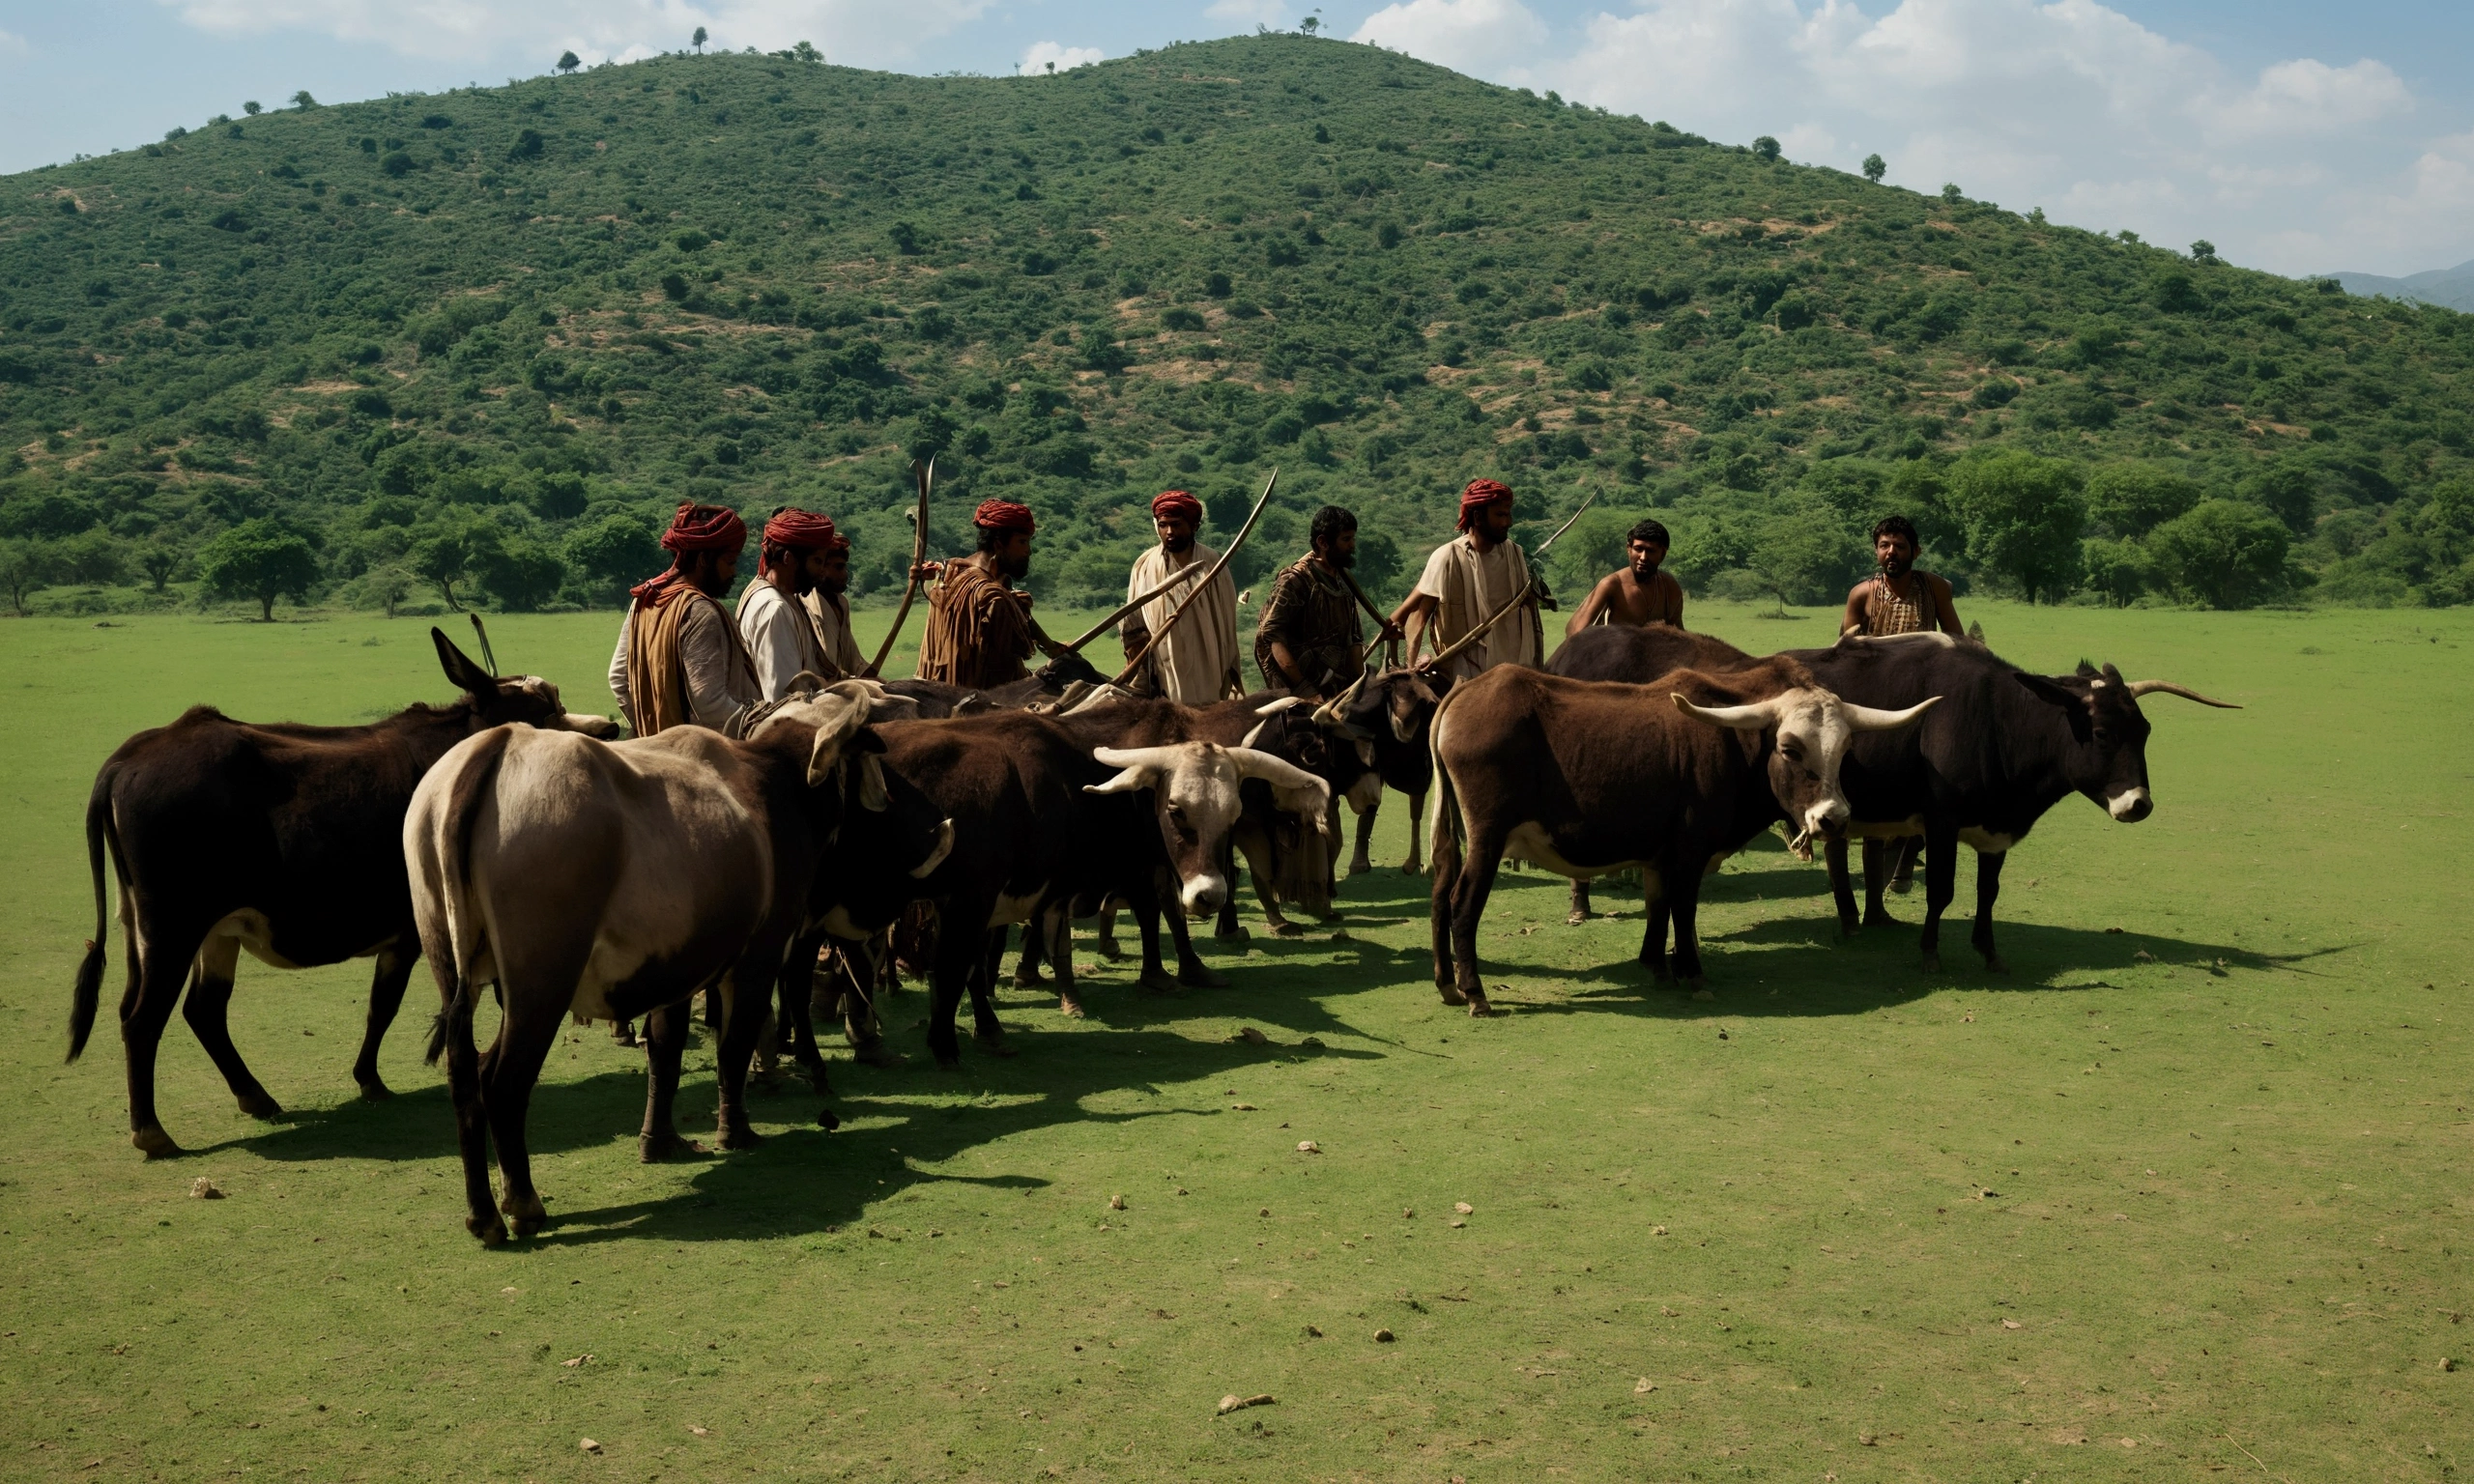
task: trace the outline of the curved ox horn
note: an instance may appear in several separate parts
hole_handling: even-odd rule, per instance
[[[1341,716],[1347,707],[1354,704],[1368,677],[1369,671],[1362,669],[1359,676],[1346,688],[1313,712],[1310,721],[1318,727],[1328,727],[1339,724]]]
[[[1671,698],[1679,710],[1697,719],[1733,729],[1762,730],[1775,723],[1777,703],[1776,699],[1740,705],[1709,707],[1696,704],[1681,693],[1671,693]]]
[[[2125,682],[2125,691],[2134,698],[2153,693],[2161,693],[2176,696],[2212,707],[2228,709],[2242,709],[2241,705],[2214,699],[2184,686],[2169,681],[2148,679]]]
[[[1319,834],[1327,831],[1330,788],[1326,781],[1266,751],[1241,747],[1229,749],[1227,755],[1242,778],[1262,780],[1272,786],[1276,803],[1281,810],[1307,816]]]
[[[1091,793],[1126,793],[1151,786],[1154,777],[1168,766],[1177,749],[1170,747],[1121,749],[1099,747],[1092,750],[1092,758],[1104,765],[1120,769],[1117,775],[1104,783],[1084,785],[1084,791]]]
[[[1853,731],[1887,731],[1900,729],[1914,724],[1943,698],[1936,696],[1904,710],[1885,710],[1841,701],[1840,708]]]

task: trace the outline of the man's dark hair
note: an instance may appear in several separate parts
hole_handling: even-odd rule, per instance
[[[1327,504],[1319,509],[1312,519],[1309,534],[1310,543],[1318,547],[1330,545],[1342,532],[1354,532],[1358,528],[1357,518],[1346,508]]]
[[[1630,528],[1626,534],[1626,544],[1637,541],[1671,548],[1672,543],[1667,528],[1659,522],[1654,519],[1644,519]]]
[[[1001,551],[1018,531],[1007,528],[992,527],[976,527],[977,536],[977,551],[982,554],[992,554]]]
[[[1873,528],[1872,537],[1876,543],[1884,535],[1895,535],[1905,538],[1911,546],[1920,550],[1921,542],[1916,528],[1911,520],[1904,515],[1892,514],[1880,520]]]

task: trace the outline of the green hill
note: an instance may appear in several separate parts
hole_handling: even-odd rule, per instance
[[[1372,585],[1398,591],[1472,475],[1506,477],[1540,524],[1599,484],[1609,493],[1555,561],[1566,593],[1650,509],[1678,529],[1677,567],[1695,587],[1817,600],[1865,564],[1861,535],[1879,509],[1913,510],[1942,564],[1978,586],[2055,597],[2452,602],[2467,596],[2474,547],[2474,318],[2234,269],[1960,199],[1922,197],[1332,41],[1265,37],[1175,47],[1045,78],[914,77],[849,71],[789,55],[676,56],[487,89],[220,120],[157,145],[0,181],[0,534],[12,597],[75,608],[168,601],[198,572],[240,593],[253,552],[276,587],[375,606],[447,591],[514,608],[606,602],[659,563],[648,534],[676,499],[821,506],[854,530],[862,592],[899,581],[909,454],[939,450],[938,545],[958,550],[967,504],[999,493],[1033,504],[1044,525],[1034,588],[1071,602],[1119,588],[1152,492],[1192,487],[1224,526],[1275,463],[1287,495],[1249,554],[1249,580],[1301,544],[1314,503],[1350,502],[1366,521]]]

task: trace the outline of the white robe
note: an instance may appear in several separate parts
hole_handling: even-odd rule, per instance
[[[1236,601],[1232,580],[1224,570],[1212,579],[1191,612],[1152,648],[1149,663],[1160,697],[1185,705],[1209,705],[1230,695],[1241,661],[1236,627]],[[1209,567],[1218,555],[1196,543],[1179,559],[1156,545],[1145,551],[1133,567],[1126,599],[1130,600],[1161,584],[1173,573],[1189,566]],[[1137,610],[1142,624],[1149,634],[1160,635],[1173,614],[1194,593],[1199,577],[1185,582]]]
[[[800,601],[790,597],[768,582],[759,581],[748,585],[737,605],[737,620],[741,637],[753,660],[764,701],[778,700],[797,675],[804,671],[831,679],[818,634]]]
[[[1438,599],[1428,654],[1449,646],[1493,614],[1507,601],[1526,588],[1532,578],[1519,546],[1507,540],[1482,556],[1470,534],[1465,533],[1433,551],[1414,591]],[[1539,616],[1535,605],[1525,605],[1500,619],[1484,639],[1455,658],[1449,667],[1455,679],[1466,679],[1497,665],[1511,664],[1537,667],[1540,662]]]

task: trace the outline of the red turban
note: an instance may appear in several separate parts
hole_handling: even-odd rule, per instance
[[[1482,478],[1471,481],[1465,488],[1461,498],[1457,528],[1465,531],[1471,528],[1477,511],[1498,500],[1510,500],[1513,493],[1509,487],[1495,480]]]
[[[663,548],[676,554],[688,554],[705,551],[740,551],[745,545],[746,528],[740,517],[728,507],[681,503],[673,522],[659,540]]]
[[[849,549],[849,539],[839,534],[831,517],[791,507],[783,507],[774,513],[762,531],[765,545],[799,551],[841,551]]]
[[[991,499],[982,502],[976,509],[973,519],[975,526],[985,529],[1020,532],[1026,535],[1034,533],[1035,526],[1032,512],[1027,505],[1000,499]]]
[[[1150,510],[1155,520],[1169,517],[1180,517],[1199,526],[1203,508],[1200,501],[1190,493],[1180,490],[1168,490],[1158,495],[1151,502]]]

